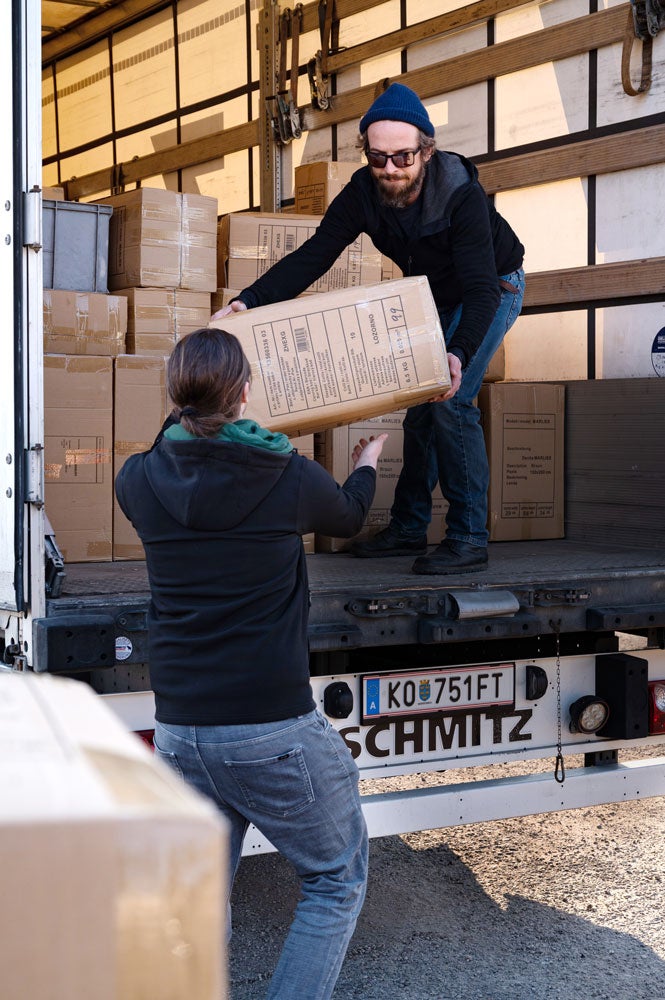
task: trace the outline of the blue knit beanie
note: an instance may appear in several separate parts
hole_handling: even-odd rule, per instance
[[[427,111],[418,97],[411,89],[399,83],[393,83],[375,100],[359,123],[359,132],[364,133],[369,125],[377,121],[389,120],[402,121],[413,125],[430,137],[434,137],[434,128],[429,118]]]

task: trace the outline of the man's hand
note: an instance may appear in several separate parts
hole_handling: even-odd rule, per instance
[[[355,470],[364,466],[369,466],[375,469],[384,444],[389,436],[385,433],[375,437],[371,436],[369,442],[362,437],[359,442],[354,448],[352,454],[352,462]]]
[[[242,300],[237,299],[216,312],[211,317],[211,321],[217,320],[229,315],[233,312],[239,312],[244,311],[248,308]]]
[[[461,385],[462,373],[462,367],[460,359],[456,355],[448,353],[447,357],[451,379],[451,388],[445,393],[431,398],[428,402],[439,402],[451,399],[457,392]]]

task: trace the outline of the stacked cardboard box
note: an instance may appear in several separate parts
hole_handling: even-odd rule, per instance
[[[44,351],[51,354],[114,356],[124,351],[127,328],[127,300],[121,296],[68,290],[43,289],[43,319]]]
[[[233,213],[221,218],[218,229],[218,286],[244,289],[285,256],[302,245],[314,233],[320,222],[320,217],[311,215],[256,213]],[[324,292],[370,284],[381,281],[381,256],[365,233],[361,234],[356,241],[345,249],[333,266],[309,288],[307,292]]]
[[[188,333],[207,324],[211,311],[211,292],[216,289],[216,244],[217,202],[215,198],[151,188],[143,188],[101,200],[113,207],[109,238],[109,287],[128,299],[128,326],[127,349],[130,353],[153,355],[170,353],[175,343]]]
[[[127,327],[126,348],[128,353],[139,355],[169,355],[178,340],[197,329],[207,326],[211,313],[211,293],[183,289],[151,288],[137,288],[118,289],[117,295],[126,297],[127,307]]]
[[[142,188],[100,200],[101,204],[111,205],[113,209],[109,237],[109,288],[113,290],[131,287],[181,288],[211,292],[216,289],[216,240],[217,202],[214,198],[150,188]]]
[[[97,356],[66,356],[53,354],[44,356],[45,434],[45,497],[46,511],[66,562],[107,561],[112,557],[112,456],[113,358]]]
[[[332,201],[362,164],[358,162],[334,161],[318,161],[300,165],[295,168],[295,183],[294,188],[295,212],[307,215],[323,215]]]
[[[166,389],[166,365],[164,357],[128,355],[121,355],[115,359],[113,462],[113,482],[127,459],[132,455],[149,450],[171,408]],[[113,492],[113,560],[139,560],[144,558],[143,547],[132,525],[123,514]]]
[[[544,383],[495,383],[482,385],[479,400],[490,466],[489,521],[490,541],[557,538],[564,537],[564,386]]]

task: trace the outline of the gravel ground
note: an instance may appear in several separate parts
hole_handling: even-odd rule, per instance
[[[334,995],[339,1000],[665,1000],[665,864],[665,797],[371,840],[368,895]],[[288,864],[276,854],[243,858],[234,892],[234,934],[230,957],[231,1000],[258,1000],[263,997],[298,896],[297,882]]]

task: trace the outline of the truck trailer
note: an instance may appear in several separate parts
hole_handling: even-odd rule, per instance
[[[45,188],[59,187],[67,203],[83,205],[142,187],[217,197],[220,215],[250,210],[288,215],[294,206],[295,168],[317,162],[362,164],[356,143],[358,119],[387,82],[403,82],[419,93],[434,123],[439,147],[462,152],[478,165],[481,182],[527,247],[527,290],[522,314],[506,339],[504,384],[557,385],[565,399],[561,437],[563,528],[559,535],[491,540],[488,569],[470,576],[415,577],[406,558],[360,560],[343,551],[309,553],[311,680],[317,703],[345,738],[365,780],[363,801],[371,836],[400,833],[665,794],[665,54],[665,9],[659,0],[486,0],[438,5],[412,0],[325,0],[293,6],[262,0],[141,0],[62,5],[43,0],[11,0],[0,12],[7,139],[0,167],[4,227],[0,276],[5,317],[0,353],[4,374],[0,540],[2,671],[68,675],[92,686],[131,728],[148,739],[153,726],[146,628],[149,593],[145,564],[140,560],[71,562],[63,557],[45,499],[45,457],[43,312]],[[253,829],[244,850],[254,854],[273,848]]]

